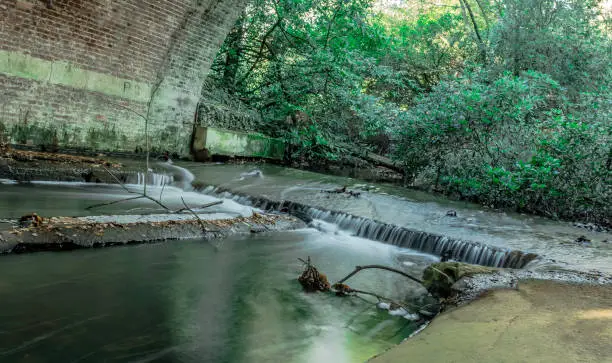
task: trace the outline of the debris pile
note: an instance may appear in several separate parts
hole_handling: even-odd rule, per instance
[[[31,213],[20,217],[19,221],[19,225],[23,228],[34,227],[38,227],[42,225],[43,223],[43,218],[38,215],[35,213]]]
[[[325,274],[320,273],[310,262],[310,257],[308,257],[307,261],[300,259],[305,265],[305,269],[302,274],[298,277],[298,281],[307,292],[313,292],[320,291],[325,292],[329,291],[331,287]]]
[[[343,186],[342,188],[338,188],[331,190],[323,190],[320,192],[331,194],[344,194],[350,197],[353,197],[358,198],[361,194],[361,192],[350,190],[347,189],[347,186]]]

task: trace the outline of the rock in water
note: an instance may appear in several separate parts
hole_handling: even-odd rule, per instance
[[[446,298],[452,295],[453,291],[453,284],[463,277],[478,274],[492,273],[499,270],[495,268],[458,262],[440,262],[429,265],[423,272],[423,286],[434,296],[440,298]]]
[[[243,180],[247,178],[263,178],[263,174],[261,170],[257,169],[255,169],[248,172],[241,173],[240,176],[240,180]]]
[[[452,252],[450,249],[445,251],[441,254],[441,257],[440,262],[445,262],[449,261],[452,257]]]
[[[582,245],[583,246],[591,246],[591,240],[587,238],[584,236],[579,236],[574,242]]]

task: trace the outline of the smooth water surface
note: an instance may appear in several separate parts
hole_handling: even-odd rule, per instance
[[[373,302],[354,297],[344,298],[320,293],[304,294],[296,279],[304,266],[296,259],[309,257],[332,281],[340,279],[357,265],[377,263],[401,268],[416,275],[435,258],[340,234],[327,234],[309,229],[305,230],[224,240],[217,250],[205,241],[177,241],[158,244],[70,252],[4,256],[0,264],[0,362],[273,362],[363,362],[369,357],[402,340],[416,328],[417,323],[376,308]],[[424,293],[422,287],[398,275],[382,271],[363,271],[350,281],[351,286],[397,299],[405,299],[419,306]]]
[[[19,218],[25,214],[35,212],[43,217],[58,216],[85,216],[107,214],[167,213],[164,209],[148,199],[125,200],[139,195],[128,193],[118,185],[63,182],[45,182],[26,184],[0,184],[0,219]],[[197,210],[199,206],[219,200],[218,198],[194,192],[188,192],[173,186],[158,187],[148,186],[148,195],[163,202],[163,204],[172,210],[177,210],[184,207],[181,196],[192,209]],[[225,213],[228,217],[237,216],[250,216],[252,208],[241,205],[231,200],[224,199],[222,204],[206,208],[206,212],[215,213]],[[128,184],[127,188],[132,191],[142,192],[142,185],[134,185]],[[114,202],[119,203],[105,205],[101,204]],[[87,208],[96,205],[100,206],[91,209]]]

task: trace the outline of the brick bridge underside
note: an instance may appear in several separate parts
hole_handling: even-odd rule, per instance
[[[0,0],[0,130],[12,143],[106,151],[136,151],[145,149],[145,118],[148,113],[151,150],[176,152],[183,155],[188,153],[194,118],[203,83],[214,57],[227,33],[244,7],[244,0]]]

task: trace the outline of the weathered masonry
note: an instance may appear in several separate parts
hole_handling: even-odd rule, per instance
[[[0,128],[13,143],[119,151],[143,150],[145,145],[143,116],[149,113],[149,132],[152,150],[165,150],[187,154],[189,148],[195,113],[205,76],[219,47],[244,5],[243,0],[0,0]]]

